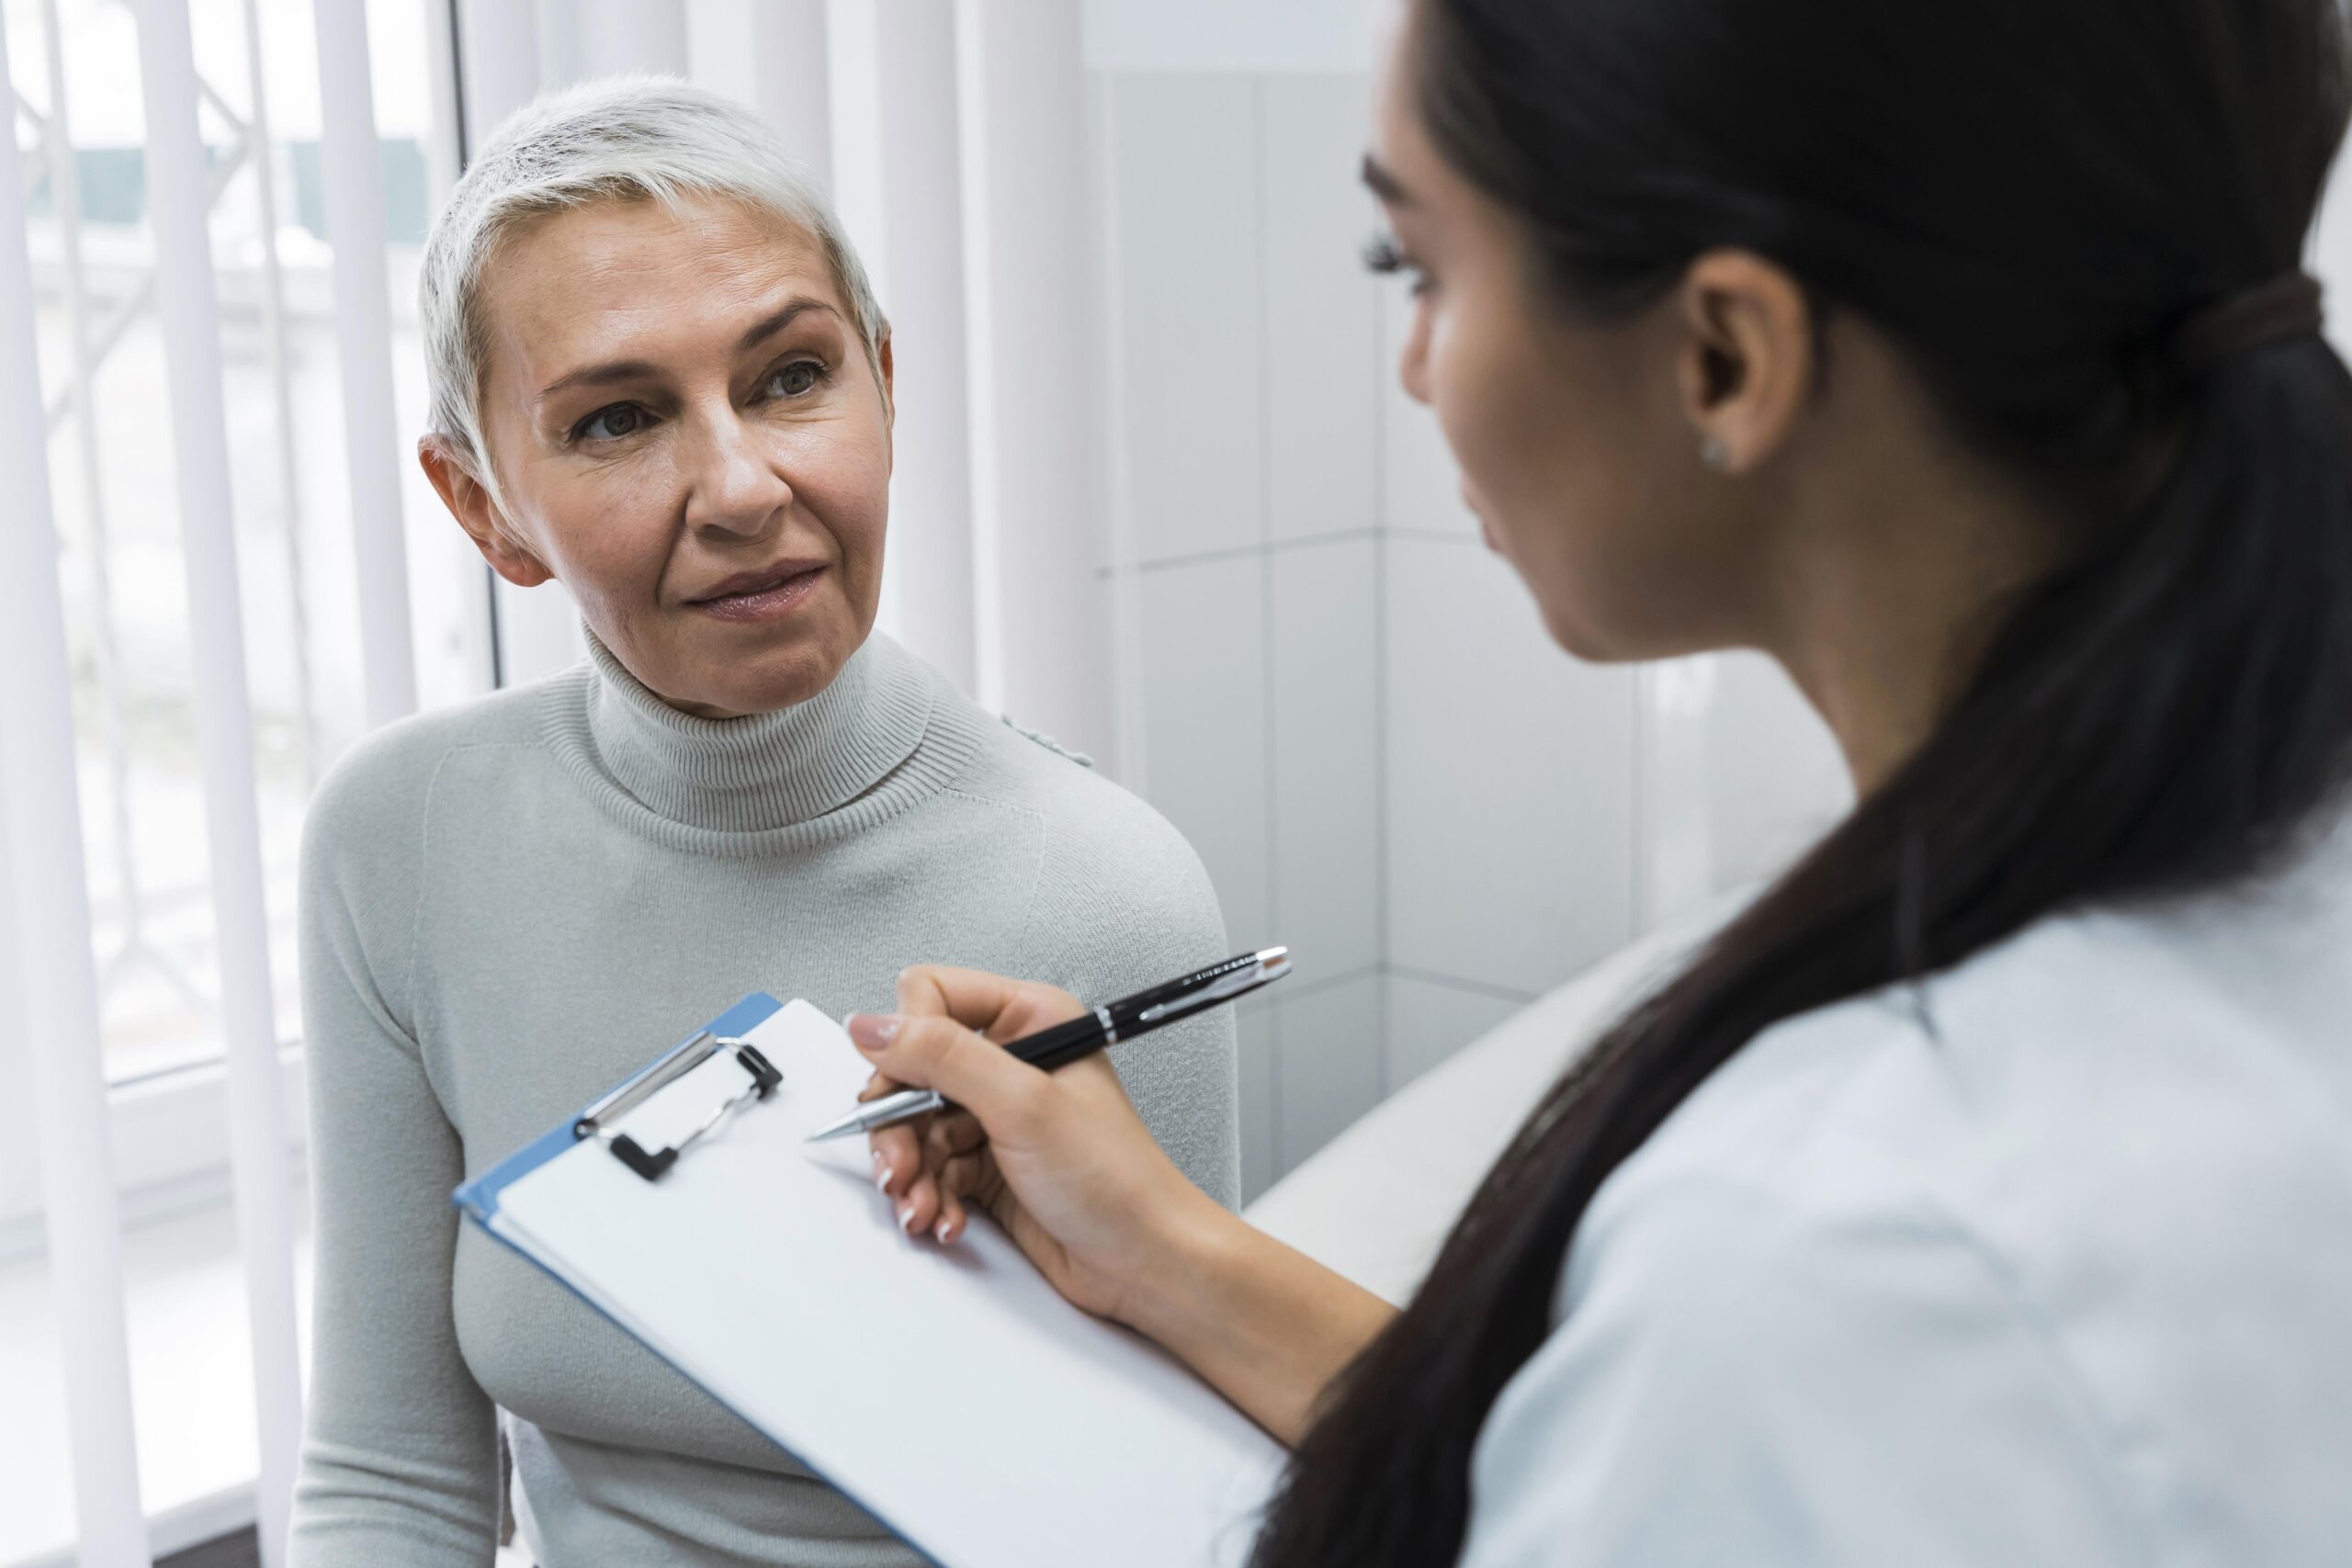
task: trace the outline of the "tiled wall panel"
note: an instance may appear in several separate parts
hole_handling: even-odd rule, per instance
[[[1381,877],[1379,683],[1374,541],[1353,540],[1272,552],[1268,558],[1271,595],[1273,902],[1280,940],[1294,947],[1303,979],[1317,981],[1374,966],[1382,958],[1379,906]]]
[[[1410,975],[1392,973],[1385,977],[1385,1006],[1387,1091],[1392,1094],[1507,1020],[1525,1004],[1510,997]]]
[[[1354,977],[1276,998],[1273,1004],[1280,1016],[1280,1040],[1276,1058],[1276,1116],[1278,1168],[1286,1171],[1312,1155],[1380,1101],[1384,1092],[1384,985],[1380,972],[1369,969]]]
[[[1386,858],[1388,870],[1387,959],[1400,966],[1531,995],[1563,982],[1632,938],[1634,679],[1629,670],[1589,667],[1565,658],[1549,640],[1522,585],[1501,560],[1473,546],[1408,537],[1387,542]]]
[[[1140,613],[1143,787],[1146,796],[1192,841],[1216,886],[1232,944],[1238,949],[1276,940],[1272,927],[1263,558],[1254,555],[1144,571],[1135,599]]]
[[[1135,556],[1146,563],[1260,545],[1264,535],[1263,269],[1260,213],[1259,85],[1246,76],[1171,73],[1115,77],[1109,95],[1109,189],[1103,193],[1116,266],[1113,323],[1122,385],[1116,389],[1128,478],[1125,502]]]
[[[1360,76],[1306,76],[1264,78],[1261,118],[1268,517],[1271,537],[1281,541],[1368,530],[1375,521],[1378,477],[1376,432],[1382,365],[1377,327],[1382,287],[1362,267],[1361,247],[1376,222],[1376,209],[1357,178],[1368,111],[1367,86]]]
[[[1242,1191],[1245,1203],[1264,1190],[1282,1174],[1277,1141],[1278,1094],[1277,1058],[1279,1041],[1275,1002],[1269,998],[1244,1001],[1237,1006]]]

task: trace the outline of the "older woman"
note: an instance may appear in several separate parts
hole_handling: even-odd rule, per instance
[[[824,203],[748,113],[674,83],[597,85],[542,101],[513,119],[459,184],[429,243],[422,294],[435,401],[420,458],[454,516],[509,582],[564,581],[582,606],[590,659],[554,678],[393,727],[355,750],[319,793],[304,852],[303,952],[318,1232],[314,1394],[297,1503],[294,1560],[305,1565],[486,1563],[499,1527],[501,1412],[519,1484],[515,1510],[541,1563],[891,1564],[913,1559],[862,1512],[526,1264],[458,1225],[448,1194],[750,988],[807,998],[836,1014],[887,1001],[901,966],[921,956],[1050,977],[1079,995],[1116,995],[1223,954],[1215,896],[1189,846],[1143,804],[978,709],[908,653],[874,633],[891,462],[890,340],[864,274]],[[1230,1202],[1238,1186],[1232,1023],[1212,1017],[1159,1038],[1118,1065],[1152,1128],[1192,1178]]]

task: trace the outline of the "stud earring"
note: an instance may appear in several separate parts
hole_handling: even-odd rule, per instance
[[[1731,468],[1732,456],[1727,444],[1719,436],[1710,435],[1702,443],[1701,454],[1702,462],[1709,469],[1718,472],[1727,472]]]

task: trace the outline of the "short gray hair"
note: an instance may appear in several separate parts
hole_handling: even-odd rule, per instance
[[[601,79],[541,96],[505,120],[455,186],[426,241],[419,288],[420,315],[428,370],[430,430],[448,443],[505,514],[479,417],[489,334],[479,314],[483,273],[503,238],[518,226],[550,214],[602,201],[657,200],[671,205],[695,196],[729,197],[797,226],[819,243],[879,380],[879,350],[888,327],[863,265],[810,172],[778,146],[773,130],[747,107],[675,78],[638,74]]]

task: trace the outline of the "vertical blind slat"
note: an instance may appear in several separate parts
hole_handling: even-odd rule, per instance
[[[304,761],[311,778],[317,778],[319,757],[311,725],[319,707],[311,652],[311,621],[306,581],[305,508],[297,463],[298,436],[288,341],[286,273],[280,260],[280,229],[275,164],[276,144],[271,130],[259,0],[243,0],[243,16],[249,86],[243,141],[254,171],[260,227],[261,312],[265,359],[268,365],[278,486],[283,503],[292,685],[304,728]]]
[[[856,253],[885,313],[894,312],[897,297],[884,214],[885,175],[880,118],[881,59],[877,0],[831,0],[824,18],[824,68],[831,118],[830,138],[832,158],[830,195],[835,219],[850,247]],[[906,454],[894,431],[887,555],[873,630],[904,644],[908,639],[902,590],[915,549],[905,528]]]
[[[274,1017],[255,791],[253,725],[245,668],[204,162],[188,13],[182,0],[141,0],[137,21],[146,124],[146,170],[157,270],[156,310],[165,356],[191,637],[192,703],[205,796],[234,1189],[251,1323],[259,1454],[256,1513],[265,1564],[282,1562],[300,1425],[301,1397],[295,1327],[288,1158]]]
[[[830,187],[833,175],[826,0],[752,0],[750,48],[755,107],[778,131],[782,146]]]
[[[954,15],[946,6],[887,5],[876,7],[878,118],[885,307],[892,320],[898,389],[890,558],[902,640],[967,692],[975,689],[967,370],[958,157],[957,84]]]
[[[1104,557],[1099,522],[1102,371],[1091,333],[1085,104],[1080,0],[1036,0],[1018,6],[957,0],[956,23],[971,449],[976,677],[980,700],[1095,756],[1110,756],[1114,743],[1108,590],[1096,575]]]
[[[461,166],[469,164],[508,116],[532,99],[543,85],[541,17],[547,0],[460,0],[458,14],[466,144],[460,151]],[[502,579],[492,579],[492,592],[496,605],[499,667],[503,684],[514,685],[561,670],[584,656],[585,647],[573,601],[563,584],[552,581],[531,589],[519,589]],[[560,26],[566,19],[560,11],[549,11],[549,20]],[[577,42],[564,34],[554,40],[569,46]]]
[[[982,35],[988,16],[977,0],[956,0],[960,220],[966,319],[974,645],[973,694],[983,706],[1005,712],[1007,678],[1001,599],[1001,567],[998,406],[991,367],[999,355],[993,301],[997,287],[991,259],[994,245],[988,176],[987,109],[989,102],[988,61]]]
[[[683,75],[688,71],[686,17],[682,0],[572,0],[571,22],[574,31],[579,77],[583,78],[634,72]]]
[[[537,7],[530,3],[511,3],[507,0],[458,0],[459,56],[463,78],[458,86],[466,107],[466,145],[459,149],[460,166],[469,164],[503,118],[536,95],[540,82],[540,51]]]
[[[316,0],[314,14],[322,114],[321,179],[333,271],[359,618],[365,723],[370,729],[414,711],[416,690],[398,447],[386,252],[385,196],[372,98],[372,76],[363,0]]]
[[[138,1480],[122,1288],[119,1213],[109,1151],[87,896],[75,777],[70,689],[50,488],[22,187],[12,168],[0,185],[0,471],[8,475],[13,505],[0,525],[0,829],[5,829],[22,975],[54,1306],[59,1326],[75,1490],[79,1561],[88,1568],[143,1568],[150,1562]],[[0,85],[11,81],[5,29],[0,30]]]

